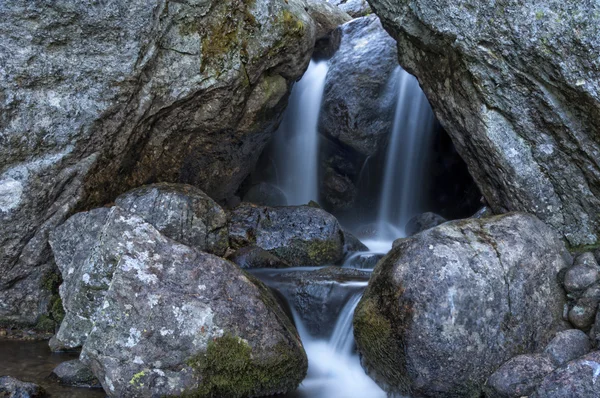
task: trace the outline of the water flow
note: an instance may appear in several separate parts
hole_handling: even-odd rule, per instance
[[[311,61],[308,69],[302,78],[293,88],[288,106],[281,125],[276,134],[276,167],[280,172],[280,179],[276,182],[286,195],[289,205],[301,205],[318,199],[318,163],[319,139],[317,127],[328,66],[326,61],[319,62]]]
[[[419,213],[426,186],[424,182],[425,176],[427,147],[430,145],[434,130],[435,118],[429,104],[416,79],[399,67],[393,75],[392,84],[397,84],[398,90],[398,96],[391,139],[388,147],[378,221],[378,236],[384,240],[391,240],[404,236],[404,228],[411,217]]]

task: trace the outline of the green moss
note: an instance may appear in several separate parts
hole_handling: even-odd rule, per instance
[[[323,241],[319,240],[315,240],[315,241],[308,243],[307,252],[308,256],[310,260],[310,264],[320,264],[331,261],[332,257],[333,258],[339,257],[340,245],[336,241],[332,240],[327,240]]]
[[[42,332],[53,332],[55,331],[56,323],[52,318],[46,315],[41,315],[37,323],[34,327],[35,330]]]
[[[141,379],[146,375],[145,370],[142,371],[134,375],[129,382],[130,385],[135,386],[143,386],[143,383],[140,383]]]
[[[286,31],[294,33],[301,35],[304,33],[305,28],[304,23],[288,10],[283,10],[282,17],[283,25]]]
[[[282,342],[273,348],[272,360],[267,363],[256,358],[253,354],[253,350],[245,340],[231,335],[225,335],[209,342],[206,352],[192,358],[188,361],[188,365],[197,373],[201,381],[197,390],[188,392],[183,396],[196,398],[205,397],[220,397],[237,398],[267,394],[267,395],[295,389],[301,380],[298,376],[303,365],[301,359],[291,354],[292,350]]]

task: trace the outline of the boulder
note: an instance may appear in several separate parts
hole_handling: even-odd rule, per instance
[[[176,241],[199,250],[222,256],[228,247],[227,216],[221,207],[212,199],[199,189],[189,185],[161,183],[150,185],[135,189],[118,197],[115,201],[116,205],[132,214],[138,215],[157,229],[164,235]]]
[[[580,293],[595,283],[600,280],[600,268],[591,253],[587,253],[588,255],[579,256],[575,261],[574,266],[565,272],[564,281],[564,286],[568,293]]]
[[[279,123],[291,86],[307,68],[314,44],[316,27],[304,8],[304,0],[208,0],[177,2],[146,0],[86,2],[63,0],[34,4],[27,0],[0,2],[0,29],[2,33],[0,97],[0,320],[34,324],[48,309],[50,292],[44,281],[55,272],[47,242],[48,233],[77,209],[89,209],[108,203],[120,194],[148,182],[180,182],[198,186],[218,202],[231,197],[249,172]]]
[[[46,394],[43,388],[33,383],[24,382],[9,376],[2,376],[0,379],[0,397],[13,398],[38,398],[45,397]]]
[[[586,331],[590,329],[595,320],[597,310],[599,301],[595,298],[587,297],[583,297],[578,299],[575,305],[569,309],[568,319],[574,327]]]
[[[590,339],[585,333],[580,330],[574,329],[561,331],[552,339],[544,351],[554,362],[557,367],[565,364],[570,361],[586,355],[591,350]]]
[[[307,0],[307,12],[314,21],[316,28],[316,36],[317,40],[324,38],[340,25],[352,20],[351,16],[347,14],[344,10],[329,3],[325,0]]]
[[[295,328],[264,285],[229,261],[178,243],[166,237],[141,218],[114,207],[103,230],[103,235],[95,250],[94,264],[99,269],[112,269],[112,276],[106,275],[107,287],[93,317],[93,326],[82,349],[80,361],[92,370],[110,397],[145,397],[183,395],[202,397],[222,396],[233,397],[260,396],[287,392],[296,388],[306,374],[307,359]]]
[[[231,254],[228,259],[243,269],[264,268],[286,268],[291,266],[288,263],[275,256],[262,248],[255,246],[247,246],[239,249]]]
[[[272,184],[264,182],[262,182],[251,187],[247,193],[243,196],[243,201],[252,203],[256,205],[267,206],[286,206],[288,203],[284,192],[279,188]]]
[[[231,212],[229,224],[230,244],[233,249],[254,245],[259,247],[282,259],[293,266],[313,266],[338,263],[343,259],[344,251],[344,240],[343,233],[337,220],[330,214],[319,208],[308,206],[271,207],[255,206],[247,203],[243,203]]]
[[[399,60],[404,69],[416,76],[433,107],[438,119],[449,133],[491,208],[497,215],[511,210],[534,214],[553,228],[573,246],[597,244],[600,231],[600,168],[597,161],[600,154],[600,64],[597,56],[600,52],[600,15],[596,2],[467,0],[451,3],[445,0],[369,0],[371,6],[391,35],[397,39]]]
[[[358,252],[365,252],[369,251],[368,247],[361,242],[358,238],[349,232],[344,230],[343,232],[344,240],[344,252],[347,254]]]
[[[486,395],[495,398],[520,398],[529,395],[535,391],[546,375],[550,373],[555,369],[555,365],[548,356],[539,354],[530,354],[528,355],[520,355],[511,359],[504,364],[489,377],[486,387]]]
[[[365,0],[327,0],[331,3],[335,5],[345,12],[351,16],[355,18],[366,16],[372,12],[369,3]]]
[[[481,394],[486,379],[501,365],[516,355],[541,351],[557,332],[566,327],[561,317],[566,297],[556,278],[557,273],[571,263],[571,257],[558,235],[534,216],[517,213],[482,219],[471,219],[449,222],[401,241],[376,266],[366,291],[354,314],[354,332],[358,349],[367,372],[389,393],[434,396],[471,397]]]
[[[50,377],[56,380],[61,384],[74,387],[93,388],[102,388],[98,380],[94,375],[91,370],[77,359],[74,360],[66,361],[57,366],[53,371]]]
[[[545,377],[538,389],[529,397],[534,398],[570,398],[574,397],[583,398],[592,398],[600,396],[600,384],[597,380],[600,373],[600,351],[595,351],[571,362],[557,369]]]
[[[408,222],[405,228],[406,235],[411,236],[418,233],[423,231],[437,226],[447,221],[445,218],[437,214],[431,212],[427,212],[412,217]]]

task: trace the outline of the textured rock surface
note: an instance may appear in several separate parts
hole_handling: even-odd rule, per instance
[[[307,0],[307,11],[314,22],[316,27],[316,35],[317,39],[321,39],[325,37],[340,25],[352,20],[351,16],[347,14],[344,10],[329,3],[325,0]]]
[[[0,3],[0,75],[0,271],[0,319],[32,323],[47,310],[49,292],[41,287],[52,268],[46,235],[77,208],[90,208],[113,200],[119,194],[144,183],[159,181],[182,182],[197,185],[219,202],[232,195],[249,171],[276,126],[290,86],[306,69],[315,40],[315,27],[301,0],[201,0],[178,2],[147,0],[86,2],[63,0],[34,4],[27,0],[13,0]]]
[[[288,263],[275,256],[262,248],[255,246],[247,246],[239,249],[230,255],[228,259],[244,269],[263,268],[282,268],[291,267]]]
[[[550,373],[555,369],[555,365],[548,356],[539,354],[531,354],[527,355],[520,355],[509,360],[490,376],[487,382],[486,388],[488,396],[496,398],[520,398],[524,396],[528,396],[535,391],[546,375]]]
[[[418,233],[423,231],[437,226],[447,221],[445,218],[437,214],[431,212],[427,212],[415,216],[410,219],[407,224],[405,228],[407,236],[411,236]]]
[[[356,342],[366,368],[378,383],[389,391],[413,395],[460,397],[478,396],[487,377],[505,362],[516,355],[540,351],[564,325],[561,317],[565,301],[564,293],[556,278],[557,272],[570,265],[572,260],[563,243],[553,231],[534,216],[513,213],[504,216],[449,222],[401,241],[375,268],[368,287],[355,313],[354,321]]]
[[[570,361],[583,356],[591,350],[590,340],[586,334],[580,330],[574,329],[569,330],[561,331],[553,338],[544,351],[554,362],[556,366],[561,366]]]
[[[252,186],[244,196],[243,201],[252,203],[257,205],[268,206],[286,206],[288,203],[284,192],[279,188],[272,184],[264,182]]]
[[[139,216],[152,225],[164,235],[178,242],[212,254],[223,255],[228,247],[227,218],[226,214],[220,206],[200,189],[188,185],[163,183],[141,187],[120,196],[115,200],[115,204],[128,212]]]
[[[230,239],[230,244],[233,249],[254,245],[268,251],[293,266],[312,266],[338,263],[344,257],[344,240],[343,233],[337,220],[333,216],[321,209],[308,206],[293,206],[272,208],[256,206],[247,203],[243,203],[231,212],[229,227]]]
[[[90,369],[79,360],[75,358],[75,360],[66,361],[57,366],[53,371],[50,377],[57,380],[60,384],[78,387],[93,388],[97,388],[101,387],[99,382]]]
[[[535,214],[575,245],[597,243],[600,229],[600,163],[600,57],[600,4],[594,1],[568,2],[557,0],[535,1],[462,0],[450,3],[443,0],[370,0],[370,4],[391,34],[397,39],[400,65],[417,76],[439,119],[448,131],[494,212],[519,211]]]
[[[46,396],[45,391],[39,386],[35,384],[21,381],[12,377],[4,376],[0,378],[0,397],[13,398],[38,398]]]
[[[597,380],[600,373],[600,351],[596,351],[571,362],[559,368],[545,378],[535,393],[531,395],[531,398],[569,398],[573,397],[584,398],[591,398],[600,396],[600,384]]]
[[[355,18],[365,16],[371,13],[371,9],[369,3],[365,0],[327,0],[331,3],[337,6],[344,11],[350,15]]]
[[[307,360],[296,331],[266,287],[242,271],[233,263],[175,242],[163,236],[152,226],[139,217],[127,214],[115,207],[104,229],[104,233],[97,248],[95,262],[97,269],[107,269],[112,263],[113,273],[103,298],[97,306],[92,329],[84,345],[80,359],[97,377],[110,397],[140,397],[178,395],[185,391],[196,396],[228,396],[233,397],[269,395],[294,389],[305,376]]]

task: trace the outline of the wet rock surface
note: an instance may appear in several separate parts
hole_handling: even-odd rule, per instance
[[[467,0],[451,4],[443,0],[408,0],[404,1],[370,0],[371,6],[391,35],[397,39],[400,64],[408,71],[417,76],[439,119],[453,138],[458,150],[494,212],[519,211],[535,214],[575,246],[597,243],[600,229],[600,213],[596,210],[600,204],[600,169],[597,162],[600,146],[598,130],[600,123],[600,71],[596,54],[600,53],[600,16],[597,3],[552,1],[518,2]]]
[[[400,394],[470,396],[480,394],[486,379],[502,364],[516,355],[541,351],[557,332],[566,328],[561,316],[565,302],[564,293],[556,278],[557,273],[571,264],[572,260],[562,241],[549,227],[533,216],[517,213],[477,220],[473,219],[449,222],[398,242],[396,246],[375,268],[368,287],[355,313],[354,322],[356,342],[366,370],[387,391]]]
[[[568,363],[546,376],[537,390],[531,396],[531,398],[564,398],[575,397],[590,398],[600,396],[600,383],[596,382],[600,372],[600,351],[596,351]]]
[[[548,356],[537,354],[532,354],[528,355],[520,355],[509,360],[490,376],[486,385],[486,392],[487,396],[499,398],[519,398],[524,396],[528,396],[535,391],[546,375],[552,372],[555,368],[554,364]]]
[[[108,203],[120,194],[148,182],[182,182],[198,186],[216,200],[223,201],[232,196],[251,169],[279,122],[292,83],[306,70],[315,40],[316,26],[299,0],[203,0],[188,2],[167,2],[156,0],[113,1],[89,3],[59,0],[38,7],[25,0],[0,3],[1,58],[4,72],[0,84],[0,270],[0,320],[33,324],[48,310],[50,292],[44,288],[44,277],[55,272],[47,242],[48,233],[77,209],[87,209]]]
[[[288,263],[275,256],[262,248],[255,246],[247,246],[239,249],[230,255],[228,259],[243,269],[266,268],[286,268],[291,266]]]
[[[102,388],[98,380],[94,375],[91,370],[77,359],[68,361],[62,363],[54,369],[50,377],[56,380],[61,384],[75,387],[86,388]]]
[[[336,264],[343,259],[344,251],[344,242],[343,233],[337,220],[330,214],[321,209],[309,206],[264,207],[243,203],[231,212],[229,224],[229,234],[230,244],[233,249],[254,245],[259,247],[282,259],[291,265],[296,266]]]
[[[0,379],[0,396],[8,398],[40,398],[46,396],[44,389],[34,383],[24,382],[9,376],[2,376]]]

